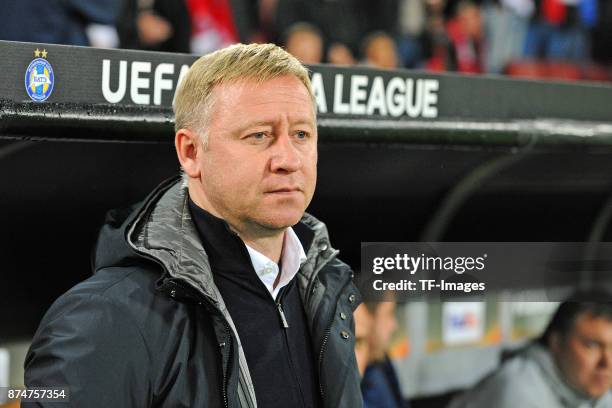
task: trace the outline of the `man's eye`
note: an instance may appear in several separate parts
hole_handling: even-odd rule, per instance
[[[584,343],[586,347],[592,349],[592,348],[596,348],[598,346],[597,342],[590,340],[586,340]]]
[[[256,132],[251,135],[251,139],[252,138],[259,141],[264,140],[266,137],[266,133],[264,132]]]
[[[304,131],[297,131],[296,134],[296,138],[301,139],[306,139],[308,137],[308,133]]]

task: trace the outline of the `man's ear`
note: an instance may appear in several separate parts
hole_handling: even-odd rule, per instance
[[[198,159],[198,155],[202,153],[203,146],[199,141],[199,136],[192,130],[183,128],[177,131],[175,137],[175,146],[179,162],[184,172],[191,178],[199,178],[201,171]]]

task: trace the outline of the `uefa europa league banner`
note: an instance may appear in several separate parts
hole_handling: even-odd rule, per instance
[[[398,121],[474,120],[488,122],[539,118],[612,122],[612,87],[592,84],[541,82],[494,77],[435,74],[407,70],[385,71],[362,67],[337,67],[317,65],[310,68],[314,94],[319,115],[323,118],[349,118]],[[171,113],[172,101],[177,85],[197,57],[192,55],[163,53],[0,41],[0,103],[4,106],[14,105],[47,104],[100,105],[122,107],[135,107],[162,115]]]

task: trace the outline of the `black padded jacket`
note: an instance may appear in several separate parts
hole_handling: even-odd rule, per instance
[[[213,280],[208,260],[190,215],[186,183],[181,178],[165,181],[140,204],[127,211],[109,213],[106,223],[101,230],[94,258],[94,275],[63,294],[46,313],[35,335],[25,361],[25,383],[27,387],[68,387],[70,395],[69,407],[222,407],[237,408],[256,407],[255,394],[245,357],[233,321]],[[313,241],[306,251],[308,259],[296,276],[313,344],[323,404],[327,408],[358,408],[362,406],[357,367],[354,352],[354,323],[351,315],[361,299],[352,279],[353,274],[349,267],[337,259],[337,251],[331,248],[325,225],[306,213],[300,222],[313,231]],[[52,403],[22,403],[26,407],[57,406]]]

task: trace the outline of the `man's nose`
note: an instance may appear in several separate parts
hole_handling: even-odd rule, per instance
[[[601,355],[599,361],[599,367],[602,368],[611,368],[612,366],[612,348],[608,347],[602,349]]]
[[[300,155],[289,134],[284,132],[282,135],[278,136],[274,143],[271,161],[271,172],[286,172],[288,173],[297,171],[301,165],[301,160]]]

